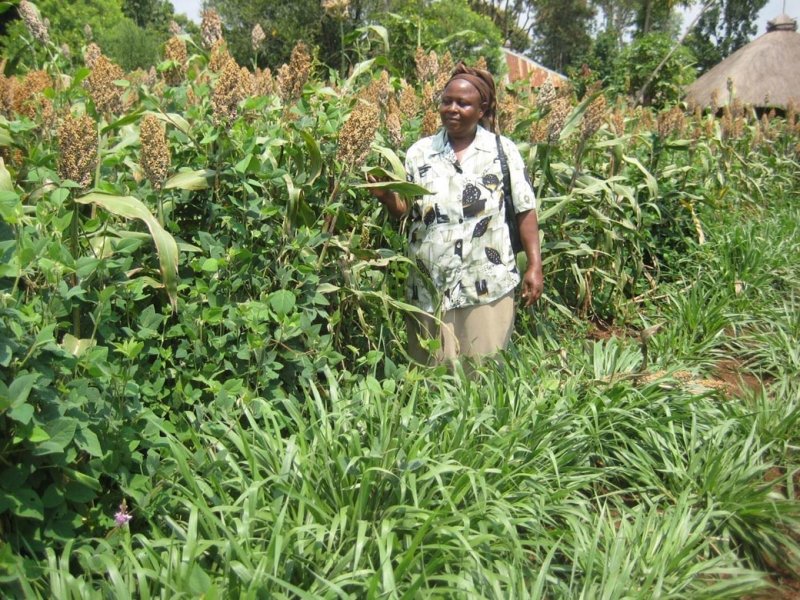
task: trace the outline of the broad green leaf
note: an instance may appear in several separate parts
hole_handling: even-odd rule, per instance
[[[566,140],[571,134],[581,121],[581,118],[587,109],[590,103],[602,93],[602,91],[598,91],[584,98],[580,104],[574,109],[565,122],[559,137],[560,141]]]
[[[65,488],[65,498],[71,502],[80,503],[84,504],[90,502],[96,498],[97,494],[90,488],[76,481],[68,482]]]
[[[253,154],[247,154],[244,158],[239,161],[234,167],[234,171],[238,173],[246,173],[250,168],[251,163],[253,162],[255,158]]]
[[[381,181],[373,183],[366,183],[353,186],[354,188],[379,189],[384,189],[396,192],[402,196],[411,197],[426,195],[430,194],[430,191],[423,187],[409,182],[403,181],[389,180],[391,181]]]
[[[164,189],[174,189],[174,188],[193,191],[206,189],[210,186],[208,180],[215,175],[215,171],[208,169],[180,172],[168,179],[164,185]]]
[[[67,446],[71,443],[75,435],[77,429],[78,423],[77,419],[70,417],[60,417],[45,423],[43,427],[50,437],[50,439],[40,444],[34,452],[34,454],[40,455],[63,452]]]
[[[175,113],[165,113],[152,111],[147,113],[155,115],[160,120],[167,124],[172,125],[185,134],[189,135],[191,128],[187,120],[179,114]]]
[[[96,491],[100,491],[102,488],[98,479],[75,469],[66,467],[62,469],[66,476]]]
[[[178,255],[178,248],[174,239],[160,224],[148,209],[137,198],[130,196],[116,196],[97,193],[91,193],[75,200],[81,204],[94,204],[116,215],[131,219],[140,219],[147,225],[156,246],[159,259],[162,278],[174,312],[177,311]]]
[[[310,166],[306,173],[307,177],[306,185],[310,185],[318,178],[322,171],[323,166],[323,162],[318,142],[314,138],[308,131],[302,130],[301,129],[300,134],[304,141],[309,154]]]
[[[13,192],[14,188],[10,173],[6,167],[4,161],[2,157],[0,157],[0,191],[9,192]]]
[[[34,412],[34,408],[32,404],[24,403],[19,405],[18,405],[8,411],[8,417],[13,420],[24,425],[28,424],[33,416]]]
[[[344,84],[343,88],[345,91],[349,91],[352,88],[353,84],[358,77],[365,72],[371,71],[372,64],[374,63],[375,59],[368,59],[370,60],[363,61],[355,66],[352,73]]]
[[[0,146],[8,146],[13,143],[13,139],[10,133],[6,128],[0,127]]]
[[[101,133],[102,134],[121,128],[126,125],[138,121],[144,111],[140,108],[128,114],[102,128]]]
[[[364,28],[360,28],[368,34],[373,33],[377,34],[383,42],[385,52],[388,53],[390,48],[389,43],[388,31],[385,27],[378,25],[370,25]]]
[[[23,214],[22,209],[22,204],[17,194],[12,191],[0,191],[0,218],[11,225],[19,223]]]
[[[43,510],[43,502],[37,493],[33,490],[29,488],[22,488],[7,492],[0,490],[0,505],[8,506],[12,513],[19,517],[41,521],[44,519]]]
[[[88,349],[95,346],[97,340],[91,339],[79,339],[68,333],[66,333],[62,341],[61,346],[75,357],[79,357]]]
[[[269,301],[272,310],[280,317],[287,316],[294,308],[296,300],[294,294],[288,290],[278,290],[270,294]]]
[[[644,166],[637,158],[631,156],[623,155],[623,159],[625,162],[633,165],[644,175],[647,186],[650,192],[651,197],[655,198],[658,193],[658,184],[654,176]]]
[[[302,189],[295,186],[292,177],[288,174],[284,174],[282,179],[286,182],[288,199],[284,222],[284,232],[289,233],[298,223],[298,214],[300,209],[300,205],[302,197]]]
[[[45,441],[51,438],[50,437],[49,434],[43,429],[37,425],[35,425],[28,438],[29,442],[37,443]]]
[[[8,388],[8,406],[13,408],[24,404],[27,400],[33,386],[39,378],[39,373],[31,373],[29,374],[21,375],[15,378]]]
[[[406,180],[406,173],[404,165],[395,152],[391,149],[384,146],[376,145],[375,148],[389,163],[392,169],[393,179],[402,180]]]

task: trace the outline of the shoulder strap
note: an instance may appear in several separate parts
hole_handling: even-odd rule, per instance
[[[513,199],[511,187],[510,173],[505,153],[503,149],[500,135],[496,133],[496,140],[499,160],[500,160],[501,169],[503,177],[503,185],[506,202],[513,208]]]

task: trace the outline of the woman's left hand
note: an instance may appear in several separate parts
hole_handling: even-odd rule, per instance
[[[533,266],[528,267],[524,275],[522,283],[522,297],[525,303],[526,308],[530,306],[541,297],[543,290],[543,276],[541,266]]]

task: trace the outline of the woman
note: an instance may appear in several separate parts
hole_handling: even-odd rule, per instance
[[[373,188],[372,193],[397,219],[410,213],[409,256],[418,267],[407,282],[407,299],[427,314],[408,319],[409,353],[416,360],[423,363],[452,361],[462,356],[480,358],[505,348],[513,331],[514,317],[514,288],[522,281],[522,298],[528,307],[542,295],[543,283],[535,199],[533,191],[525,175],[524,163],[513,141],[500,137],[510,172],[513,203],[528,267],[520,279],[506,221],[503,197],[503,177],[495,133],[496,109],[495,84],[489,71],[466,67],[463,63],[458,65],[442,92],[439,110],[443,127],[437,134],[417,141],[407,152],[405,165],[408,179],[432,192],[409,203],[395,192]],[[432,358],[428,352],[426,339],[437,339],[440,345]]]

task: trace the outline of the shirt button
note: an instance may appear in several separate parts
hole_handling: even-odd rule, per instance
[[[463,223],[463,218],[459,218],[459,222],[460,224]]]

